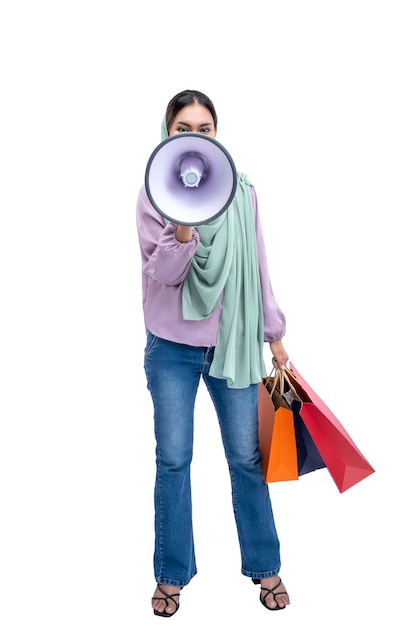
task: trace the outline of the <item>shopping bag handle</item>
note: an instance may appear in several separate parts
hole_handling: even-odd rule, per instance
[[[274,371],[275,373],[273,380],[272,388],[270,392],[271,398],[273,393],[279,382],[279,392],[281,396],[284,392],[285,386],[286,381],[295,399],[302,402],[300,397],[291,380],[291,376],[295,377],[292,371],[287,368],[282,369],[280,368],[273,368],[269,376],[270,380]]]
[[[268,378],[265,382],[265,387],[267,383],[267,382],[273,378],[272,384],[269,396],[272,397],[274,391],[277,387],[277,386],[279,382],[279,386],[278,390],[281,396],[284,391],[284,385],[285,381],[283,377],[279,375],[279,370],[273,368]],[[272,375],[274,371],[275,369],[275,373],[274,378]]]

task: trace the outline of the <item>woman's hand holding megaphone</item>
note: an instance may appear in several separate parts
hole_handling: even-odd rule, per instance
[[[181,243],[187,243],[192,241],[192,230],[193,230],[191,226],[179,225],[177,225],[176,230],[175,236],[177,240]]]

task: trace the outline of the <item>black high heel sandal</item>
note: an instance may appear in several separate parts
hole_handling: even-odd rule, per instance
[[[173,616],[177,612],[179,608],[179,602],[174,597],[180,597],[180,593],[168,594],[163,590],[159,584],[157,584],[157,590],[165,596],[163,597],[158,597],[156,596],[152,597],[152,600],[164,600],[165,604],[165,609],[162,611],[158,611],[154,608],[154,614],[158,616],[169,617]],[[166,609],[169,605],[169,599],[175,604],[175,610],[171,613],[166,611]]]
[[[277,585],[271,589],[266,588],[261,586],[260,601],[265,608],[272,611],[284,609],[287,607],[285,606],[279,606],[276,599],[276,596],[281,595],[287,594],[287,591],[275,592],[276,588],[277,590],[282,583],[280,576]],[[272,594],[274,601],[278,604],[274,607],[270,607],[266,602],[266,599],[269,594]],[[258,579],[252,579],[254,584],[260,584],[261,581]],[[262,591],[267,591],[263,596]]]

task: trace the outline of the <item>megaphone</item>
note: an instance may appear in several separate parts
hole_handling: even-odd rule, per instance
[[[215,139],[199,133],[188,132],[170,136],[159,144],[152,153],[147,163],[145,175],[145,187],[151,204],[166,219],[177,224],[192,226],[208,223],[222,214],[231,204],[236,190],[237,180],[236,169],[233,160],[227,150]]]

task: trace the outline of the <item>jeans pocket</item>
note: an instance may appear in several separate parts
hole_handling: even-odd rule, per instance
[[[149,356],[150,353],[152,349],[156,344],[158,340],[158,337],[154,335],[150,332],[148,332],[147,337],[147,339],[145,349],[145,357]]]

